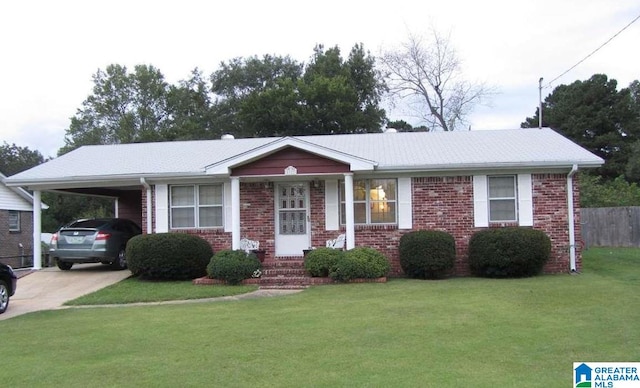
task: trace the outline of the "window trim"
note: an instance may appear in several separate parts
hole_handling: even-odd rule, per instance
[[[202,229],[219,229],[224,228],[225,222],[225,194],[224,185],[220,183],[209,183],[205,184],[182,184],[170,185],[168,189],[169,217],[169,228],[173,230]],[[221,202],[212,205],[208,204],[200,205],[200,186],[219,186],[221,193]],[[173,205],[172,200],[173,198],[172,191],[176,187],[189,187],[193,188],[193,205]],[[221,212],[221,225],[207,226],[200,226],[200,209],[209,209],[211,208],[219,208]],[[194,226],[174,226],[173,217],[173,209],[193,209],[194,222]]]
[[[9,232],[20,232],[21,230],[21,212],[16,210],[9,210],[8,213],[8,226]],[[14,216],[15,214],[16,220],[16,225],[12,227],[12,216]]]
[[[515,223],[519,222],[519,197],[518,178],[517,174],[502,174],[498,175],[487,175],[487,214],[489,223]],[[505,178],[508,177],[512,178],[514,193],[513,197],[491,197],[491,178]],[[491,201],[505,201],[507,200],[512,200],[514,204],[514,219],[502,220],[495,220],[492,218],[491,205]]]
[[[365,181],[365,200],[355,200],[354,198],[353,204],[364,203],[366,212],[365,215],[365,223],[359,223],[354,220],[354,225],[398,225],[399,209],[398,186],[398,178],[379,178],[375,177],[373,178],[354,179],[353,182],[355,191],[356,183],[358,181]],[[371,222],[371,207],[372,203],[377,203],[382,201],[372,201],[370,197],[371,193],[371,180],[387,180],[395,182],[395,195],[393,200],[386,200],[387,203],[391,203],[395,205],[394,218],[396,219],[392,222]],[[344,205],[346,209],[346,201],[342,193],[344,187],[346,191],[345,180],[340,180],[338,183],[338,203],[339,223],[342,227],[346,225],[345,215],[342,210]]]

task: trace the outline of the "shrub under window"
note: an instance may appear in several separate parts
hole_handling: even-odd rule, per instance
[[[152,280],[185,280],[197,278],[206,275],[206,268],[213,251],[208,242],[198,236],[181,233],[156,233],[136,236],[129,240],[126,248],[127,264],[133,275]]]
[[[488,229],[477,232],[471,237],[469,244],[469,262],[472,273],[478,276],[489,277],[524,277],[533,276],[540,273],[550,256],[551,244],[549,237],[542,231],[528,228],[500,228],[498,229]]]
[[[381,253],[373,248],[365,247],[358,247],[347,251],[339,258],[329,274],[331,278],[338,281],[346,281],[358,278],[377,278],[386,276],[390,269],[390,265],[388,259]]]
[[[399,257],[401,266],[404,272],[408,277],[424,279],[433,278],[441,278],[445,276],[454,268],[456,251],[454,238],[448,233],[442,231],[428,230],[407,233],[401,237],[399,245]]]

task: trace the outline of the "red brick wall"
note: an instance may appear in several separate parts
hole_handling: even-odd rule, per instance
[[[469,274],[467,257],[469,240],[473,233],[481,228],[474,228],[473,205],[473,181],[471,176],[412,178],[413,230],[434,229],[451,233],[456,240],[456,256],[455,275],[463,276]],[[545,231],[552,241],[552,256],[544,270],[548,273],[568,272],[569,268],[566,185],[566,174],[532,174],[533,191],[534,228]],[[275,251],[274,242],[275,229],[274,220],[274,190],[272,184],[240,182],[241,212],[241,237],[260,241],[261,248],[267,250],[267,260],[273,260]],[[389,258],[392,266],[392,275],[402,275],[398,254],[398,245],[401,236],[410,230],[399,230],[396,225],[362,225],[355,228],[355,245],[373,247]],[[325,226],[324,182],[317,187],[310,183],[311,238],[313,247],[325,246],[325,241],[345,232],[343,226],[340,231],[326,231]],[[231,233],[216,229],[202,229],[185,231],[202,236],[217,250],[231,248]],[[580,239],[578,185],[576,180],[574,188],[576,240]],[[142,223],[146,223],[145,194],[143,190],[142,201]],[[580,245],[578,241],[577,248],[577,262],[579,270],[581,265]],[[499,224],[490,227],[514,226]]]
[[[567,176],[563,174],[532,174],[534,217],[534,228],[542,230],[550,237],[552,244],[552,251],[550,260],[545,266],[544,271],[548,273],[557,273],[569,271],[569,243],[567,193]],[[577,270],[581,269],[581,245],[579,199],[578,179],[574,177],[574,219],[576,242],[576,258]]]

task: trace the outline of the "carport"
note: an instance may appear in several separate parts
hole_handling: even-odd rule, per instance
[[[115,181],[111,183],[99,182],[83,182],[72,177],[64,177],[68,179],[50,181],[34,182],[33,180],[7,179],[6,186],[17,186],[24,187],[33,192],[33,269],[42,269],[42,252],[40,243],[42,231],[41,223],[42,219],[41,207],[42,207],[41,193],[47,191],[56,192],[64,194],[103,197],[115,199],[114,215],[117,217],[130,219],[142,226],[142,191],[144,187],[140,182],[139,178],[131,182],[121,182]]]

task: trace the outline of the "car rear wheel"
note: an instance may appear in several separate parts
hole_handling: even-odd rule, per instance
[[[57,267],[61,270],[69,270],[72,268],[73,264],[73,263],[57,260]]]
[[[4,313],[7,309],[9,304],[9,290],[6,283],[4,281],[0,281],[0,314]]]
[[[116,270],[123,270],[127,268],[127,264],[126,259],[125,250],[123,247],[119,252],[115,260],[111,264],[113,269]]]

